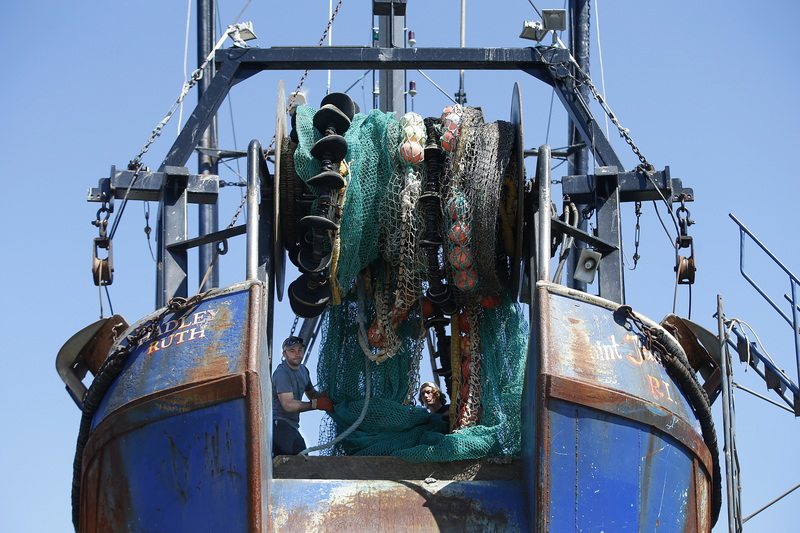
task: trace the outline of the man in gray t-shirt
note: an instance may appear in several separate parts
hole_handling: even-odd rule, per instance
[[[303,338],[290,336],[283,342],[282,349],[283,360],[272,374],[273,396],[273,455],[296,455],[307,447],[299,431],[299,413],[315,409],[333,411],[333,404],[324,392],[320,394],[312,385],[308,369],[302,363],[305,347]],[[301,401],[304,393],[311,401],[309,402]]]

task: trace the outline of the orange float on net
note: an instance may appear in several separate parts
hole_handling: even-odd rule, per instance
[[[446,131],[441,138],[441,144],[443,149],[448,152],[454,152],[455,148],[458,138],[457,133],[450,131]]]
[[[412,141],[408,141],[399,146],[399,151],[400,157],[407,163],[415,164],[424,160],[424,149],[420,143]]]
[[[469,241],[471,229],[469,225],[465,223],[454,223],[450,229],[448,236],[451,242],[459,244],[465,244]]]
[[[422,308],[423,318],[426,319],[432,318],[435,314],[435,307],[432,301],[425,296],[422,300]]]
[[[396,307],[391,310],[390,316],[392,317],[392,325],[396,331],[398,325],[403,322],[408,318],[409,311],[408,307],[401,312],[398,312],[398,309]]]
[[[455,245],[448,255],[450,263],[454,268],[465,270],[471,268],[473,261],[473,255],[470,250],[470,249],[465,246],[459,245]]]
[[[459,327],[461,332],[467,334],[470,332],[470,327],[469,323],[467,319],[467,312],[462,312],[459,316]],[[467,347],[468,350],[468,344]]]
[[[463,108],[459,105],[445,107],[441,117],[444,132],[441,139],[443,149],[451,153],[454,150],[459,136],[459,128],[461,123],[463,112]]]
[[[462,338],[462,343],[466,338],[467,352],[462,351],[463,354],[461,358],[461,368],[463,384],[460,390],[462,406],[466,406],[465,405],[470,393],[470,360],[468,348],[469,344],[469,337]]]
[[[463,218],[469,213],[470,207],[469,201],[463,195],[459,195],[454,197],[448,202],[447,209],[450,216],[453,221],[457,221],[459,218]]]
[[[478,281],[477,274],[474,269],[469,269],[467,270],[456,270],[454,277],[454,283],[459,290],[466,291],[473,290],[477,285]]]
[[[483,298],[480,302],[481,306],[487,309],[493,309],[497,307],[500,303],[500,297],[496,295],[488,296]]]

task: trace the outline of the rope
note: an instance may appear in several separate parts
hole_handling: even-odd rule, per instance
[[[366,317],[364,313],[365,303],[365,293],[363,275],[357,276],[358,306],[357,322],[359,327],[358,338],[361,347],[365,354],[365,371],[366,375],[365,380],[365,400],[360,414],[356,421],[342,433],[328,443],[305,449],[298,455],[306,455],[311,452],[317,451],[331,447],[339,443],[357,429],[363,421],[366,416],[368,409],[371,390],[371,370],[370,359],[371,351],[366,340],[367,337],[365,327]]]

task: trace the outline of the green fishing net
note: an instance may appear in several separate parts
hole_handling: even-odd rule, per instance
[[[335,443],[321,453],[336,455],[396,456],[415,461],[442,461],[520,454],[520,414],[528,329],[521,307],[508,297],[508,259],[503,250],[499,214],[515,130],[507,123],[484,123],[480,112],[467,107],[460,148],[449,155],[440,188],[443,227],[436,228],[444,241],[437,255],[463,317],[460,326],[458,313],[446,329],[452,337],[453,354],[444,354],[458,369],[451,391],[451,424],[416,404],[424,348],[430,341],[422,304],[429,281],[428,262],[419,244],[425,237],[425,215],[419,198],[427,179],[424,161],[402,159],[399,147],[410,140],[393,114],[374,111],[367,115],[356,114],[344,136],[348,144],[345,189],[338,194],[341,209],[340,228],[326,245],[339,251],[332,269],[337,294],[323,316],[317,373],[319,387],[333,399],[336,410],[323,420],[319,444]],[[311,124],[316,109],[303,105],[297,109],[296,126],[299,142],[294,157],[296,173],[304,182],[319,172],[320,162],[310,155],[311,146],[322,136]],[[454,221],[479,228],[482,235],[470,234],[472,267],[466,263],[461,249],[446,241]],[[458,275],[466,270],[484,282],[458,285]],[[419,154],[421,147],[406,148],[406,153]],[[449,204],[458,215],[451,218],[446,209]]]

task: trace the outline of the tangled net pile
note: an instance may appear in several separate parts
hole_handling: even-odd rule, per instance
[[[522,165],[510,160],[516,135],[514,125],[504,122],[485,123],[480,110],[453,106],[439,119],[425,119],[411,112],[398,121],[390,114],[377,111],[355,115],[347,132],[346,178],[339,230],[329,244],[336,258],[330,272],[334,295],[324,317],[318,367],[319,388],[332,398],[337,410],[324,420],[319,442],[325,444],[348,430],[347,436],[323,453],[338,455],[392,455],[415,461],[441,461],[520,454],[520,413],[528,328],[520,308],[509,295],[512,250],[508,250],[509,219],[500,213],[512,211],[516,198],[508,193],[509,173]],[[439,341],[441,366],[450,370],[445,379],[451,407],[448,427],[422,407],[414,405],[423,351],[431,318],[449,321],[450,343]],[[297,147],[293,155],[297,176],[304,182],[319,172],[319,162],[309,152],[321,135],[311,124],[316,109],[303,105],[296,110]],[[452,292],[450,313],[425,298],[426,290],[434,284],[446,284]],[[434,183],[441,211],[434,220],[427,214],[421,199]],[[441,151],[442,173],[436,180],[427,172],[430,149]],[[437,252],[430,256],[432,229],[442,239]],[[439,268],[432,270],[431,261],[438,256]]]

